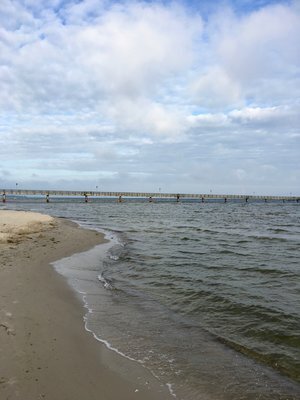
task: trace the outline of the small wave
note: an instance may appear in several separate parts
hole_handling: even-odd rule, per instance
[[[221,250],[217,253],[222,254],[230,254],[237,255],[243,257],[248,257],[249,255],[250,254],[245,254],[241,253],[231,250]]]
[[[269,229],[270,232],[275,233],[289,233],[290,231],[285,229],[279,228],[275,228],[277,229]]]
[[[247,271],[255,273],[264,274],[268,275],[268,274],[272,275],[281,276],[295,276],[290,271],[286,271],[278,269],[272,268],[266,268],[264,263],[261,266],[249,267],[235,268],[243,271]]]
[[[221,232],[217,229],[200,228],[196,228],[195,230],[196,232],[211,233],[215,234],[224,233],[222,232]]]
[[[114,288],[111,282],[112,281],[110,281],[104,277],[102,273],[99,276],[98,274],[98,279],[103,285],[105,289],[113,290]]]
[[[285,360],[287,360],[293,364],[293,360],[285,356],[281,356],[277,353],[271,354],[273,353],[266,354],[258,351],[254,348],[249,347],[241,343],[230,338],[227,338],[221,335],[220,336],[216,335],[216,340],[222,343],[226,346],[235,350],[236,351],[270,367],[278,371],[284,375],[296,381],[296,383],[299,379],[298,368],[297,363],[294,368],[287,368],[285,364]]]
[[[143,362],[142,360],[138,360],[131,357],[118,350],[118,349],[114,347],[106,340],[102,339],[99,336],[95,335],[97,334],[87,327],[87,317],[84,317],[85,324],[85,328],[87,332],[89,332],[93,335],[96,340],[104,344],[107,348],[108,349],[113,351],[123,357],[135,362],[137,362],[141,364],[143,364]]]
[[[126,354],[115,347],[108,341],[100,337],[92,330],[88,327],[88,319],[86,315],[83,319],[84,319],[84,323],[85,329],[87,332],[91,333],[96,340],[106,346],[107,349],[116,353],[120,356],[125,358],[133,362],[137,363],[141,365],[150,372],[155,379],[162,383],[160,377],[156,375],[153,371],[145,366],[145,362],[143,360],[134,358]],[[177,398],[177,397],[173,388],[173,384],[167,383],[165,384],[169,392],[172,397]]]
[[[250,238],[261,241],[285,242],[289,241],[289,239],[285,237],[274,236],[258,235],[246,235]]]
[[[179,240],[184,241],[198,242],[201,240],[197,238],[195,238],[183,237]]]

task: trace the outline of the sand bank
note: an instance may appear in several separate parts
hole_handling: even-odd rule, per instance
[[[55,220],[50,216],[37,213],[25,212],[19,211],[19,212],[3,210],[0,213],[0,243],[16,243],[20,241],[27,234],[41,232],[53,226]]]
[[[165,386],[161,385],[151,374],[140,365],[124,358],[106,348],[85,331],[83,321],[84,310],[80,300],[62,277],[58,275],[49,263],[75,253],[84,251],[104,241],[103,235],[97,232],[81,229],[74,223],[34,213],[5,211],[1,209],[0,214],[0,399],[16,399],[27,400],[43,399],[56,400],[129,400],[133,399],[160,400],[171,398]]]

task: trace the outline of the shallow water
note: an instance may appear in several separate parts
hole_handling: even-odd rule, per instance
[[[144,364],[181,399],[300,399],[300,312],[299,305],[300,283],[300,205],[295,203],[226,203],[172,202],[150,203],[132,200],[119,204],[111,200],[95,201],[87,204],[76,201],[66,201],[47,204],[35,202],[9,203],[6,207],[30,209],[76,220],[85,226],[105,230],[112,240],[111,244],[81,256],[65,260],[57,266],[84,295],[89,311],[86,320],[87,328],[119,352]]]

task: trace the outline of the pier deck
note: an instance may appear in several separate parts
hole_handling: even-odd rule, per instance
[[[218,194],[209,194],[203,193],[197,194],[175,193],[147,192],[120,192],[98,191],[75,191],[53,190],[43,190],[9,189],[2,189],[2,198],[4,203],[9,196],[27,196],[44,197],[48,202],[50,198],[61,197],[81,197],[86,200],[90,197],[108,197],[120,199],[125,198],[135,198],[158,199],[174,199],[178,201],[181,199],[198,199],[201,201],[222,199],[226,202],[230,200],[242,200],[247,202],[252,200],[273,201],[293,201],[300,202],[300,196],[274,196],[254,195]]]

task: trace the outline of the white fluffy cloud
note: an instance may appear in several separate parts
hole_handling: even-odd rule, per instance
[[[300,11],[296,1],[289,4],[281,2],[251,9],[239,9],[216,2],[208,14],[186,4],[134,1],[116,2],[105,0],[62,1],[52,0],[46,4],[33,0],[2,0],[0,6],[0,148],[3,171],[11,170],[11,177],[3,183],[22,179],[30,184],[58,182],[58,176],[67,176],[69,181],[78,184],[78,171],[90,172],[91,180],[95,179],[100,168],[99,179],[105,179],[106,185],[115,185],[120,172],[128,174],[120,180],[130,191],[137,173],[147,174],[150,191],[154,184],[176,191],[200,191],[194,188],[197,176],[206,181],[197,171],[204,171],[217,190],[226,183],[228,191],[252,189],[256,184],[261,189],[263,175],[269,192],[279,191],[275,181],[282,178],[282,170],[288,175],[280,191],[295,191],[300,182],[295,169],[298,164],[299,147],[300,49],[298,42],[300,35]],[[41,171],[47,158],[47,171]]]
[[[293,102],[299,98],[299,77],[300,51],[298,41],[300,34],[299,12],[294,6],[290,7],[278,4],[260,9],[249,14],[238,16],[230,10],[220,10],[208,23],[207,29],[210,33],[210,45],[204,71],[202,65],[192,84],[192,86],[198,96],[201,107],[228,107],[245,105],[249,102],[259,105],[266,104],[278,105],[282,102]]]
[[[60,106],[70,109],[82,108],[83,102],[87,100],[87,106],[106,103],[117,97],[133,98],[157,95],[165,80],[183,71],[191,65],[193,56],[193,37],[201,32],[201,18],[193,18],[185,14],[184,9],[177,7],[167,8],[162,6],[133,3],[126,6],[113,6],[90,22],[84,20],[90,9],[99,5],[99,1],[88,1],[68,7],[62,14],[67,13],[69,25],[63,24],[59,16],[53,16],[48,20],[41,17],[22,22],[21,27],[16,30],[4,29],[1,49],[2,61],[6,67],[2,69],[1,84],[9,82],[6,88],[7,99],[2,98],[2,108],[10,101],[10,106],[20,107],[21,110],[35,107],[44,111],[48,106],[57,111]],[[86,23],[76,24],[80,7],[80,17]],[[13,97],[8,95],[8,90],[12,90]],[[76,18],[72,18],[74,11]],[[17,16],[19,10],[15,10]]]

